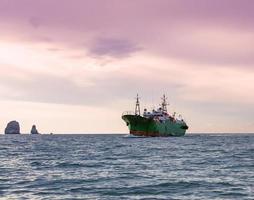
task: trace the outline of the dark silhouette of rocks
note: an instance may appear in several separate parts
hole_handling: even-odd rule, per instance
[[[37,131],[36,125],[33,125],[31,130],[31,134],[39,134],[38,129]]]
[[[10,121],[7,125],[7,127],[5,129],[5,134],[20,134],[20,127],[18,122],[16,121]]]

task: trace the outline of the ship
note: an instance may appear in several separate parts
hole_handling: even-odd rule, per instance
[[[152,111],[148,111],[145,107],[143,114],[141,116],[140,107],[140,99],[137,93],[136,101],[135,112],[127,111],[122,114],[122,118],[125,122],[129,129],[130,134],[135,136],[154,137],[159,137],[180,136],[184,136],[188,128],[187,124],[181,115],[176,116],[176,113],[170,114],[167,110],[167,99],[164,94],[162,98],[162,102],[158,109],[153,109]]]

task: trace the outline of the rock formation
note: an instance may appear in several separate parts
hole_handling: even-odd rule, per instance
[[[5,129],[5,134],[20,134],[20,127],[18,122],[16,121],[12,121],[8,123],[6,128]]]
[[[31,130],[31,134],[39,134],[38,129],[37,131],[36,125],[33,125]]]

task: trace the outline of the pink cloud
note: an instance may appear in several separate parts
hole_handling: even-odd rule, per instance
[[[158,53],[162,56],[176,58],[182,60],[187,60],[194,63],[215,64],[222,66],[226,64],[235,65],[249,66],[254,64],[253,46],[253,41],[251,38],[246,42],[242,42],[243,45],[239,45],[233,41],[244,39],[246,34],[252,35],[254,26],[253,22],[254,16],[253,12],[254,6],[253,1],[246,0],[242,1],[232,0],[218,0],[212,1],[208,0],[172,1],[162,0],[158,1],[152,0],[139,0],[135,2],[110,0],[105,2],[97,1],[86,1],[78,0],[74,3],[66,0],[46,1],[34,1],[30,0],[16,1],[0,1],[0,23],[8,23],[9,29],[3,28],[0,32],[6,32],[10,35],[33,41],[62,43],[73,48],[87,49],[93,53],[106,54],[114,56],[118,54],[121,58],[123,50],[127,54],[140,48],[151,53]],[[215,29],[219,32],[225,32],[234,45],[228,45],[221,37],[216,41],[216,34]],[[205,32],[201,37],[193,37],[196,31]],[[210,46],[212,40],[221,44],[217,46]],[[209,32],[215,33],[214,38]],[[98,41],[101,37],[104,41]]]

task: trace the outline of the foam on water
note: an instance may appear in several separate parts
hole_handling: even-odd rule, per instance
[[[122,137],[129,138],[144,138],[146,136],[138,136],[130,134],[127,134]]]
[[[154,138],[146,138],[134,137],[130,140],[123,135],[0,135],[0,199],[118,199],[248,199],[254,199],[254,135],[233,134],[221,135],[188,135],[184,137]]]

